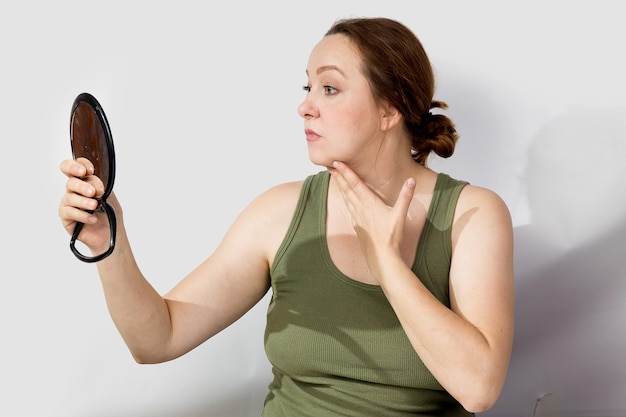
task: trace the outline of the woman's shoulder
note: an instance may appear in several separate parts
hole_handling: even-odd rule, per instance
[[[286,182],[275,185],[268,189],[259,197],[270,202],[274,205],[288,205],[298,199],[304,182],[303,180]]]
[[[503,210],[509,211],[503,199],[494,191],[485,187],[473,184],[469,181],[462,178],[458,178],[447,173],[430,170],[431,176],[434,176],[439,187],[454,187],[460,190],[456,204],[456,209],[457,213],[481,208],[500,211]]]
[[[481,227],[492,227],[497,225],[507,228],[511,228],[511,217],[510,212],[506,203],[498,193],[488,188],[472,184],[468,184],[463,187],[458,198],[455,213],[455,223],[460,220],[463,225],[467,222],[483,226]]]
[[[469,209],[473,207],[477,208],[480,207],[489,208],[497,210],[507,209],[508,210],[504,201],[498,193],[488,188],[468,183],[463,188],[459,196],[458,205],[460,208],[465,207]]]
[[[297,180],[282,183],[272,186],[257,196],[251,203],[246,211],[251,211],[265,219],[275,219],[279,221],[284,219],[289,220],[296,208],[303,184],[306,180]]]
[[[261,243],[267,258],[268,266],[272,264],[275,255],[288,230],[297,207],[304,180],[279,183],[269,188],[254,199],[240,216],[244,226],[245,233],[248,237],[253,236],[257,242]]]
[[[309,182],[316,177],[323,177],[327,171],[321,171],[315,174],[312,174],[303,179],[280,183],[269,188],[257,197],[255,201],[258,204],[263,207],[269,206],[270,209],[288,210],[293,211],[302,192],[303,185],[307,182]]]

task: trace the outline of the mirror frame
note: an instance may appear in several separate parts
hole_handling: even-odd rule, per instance
[[[72,106],[70,118],[70,143],[72,152],[72,156],[75,160],[82,155],[77,155],[74,143],[74,137],[73,125],[75,116],[79,105],[87,105],[95,114],[104,134],[105,143],[108,154],[108,181],[105,185],[105,190],[102,196],[98,198],[98,206],[96,209],[88,212],[93,213],[97,210],[105,212],[109,222],[110,234],[109,249],[103,253],[95,256],[87,256],[82,254],[76,247],[76,242],[84,224],[77,222],[70,241],[70,247],[72,252],[80,261],[91,263],[99,261],[109,256],[113,251],[115,247],[117,222],[115,212],[112,206],[106,201],[112,191],[115,178],[115,153],[111,130],[103,108],[94,96],[85,92],[78,95],[75,99]]]

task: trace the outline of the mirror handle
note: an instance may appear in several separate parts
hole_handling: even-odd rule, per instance
[[[84,255],[77,249],[75,245],[78,237],[84,225],[83,223],[78,222],[75,227],[70,242],[70,246],[71,250],[78,259],[84,262],[91,263],[97,262],[109,256],[113,251],[115,247],[116,237],[116,231],[117,225],[115,212],[112,206],[104,200],[101,205],[106,213],[109,222],[110,232],[110,236],[109,247],[107,251],[99,255],[93,257]]]

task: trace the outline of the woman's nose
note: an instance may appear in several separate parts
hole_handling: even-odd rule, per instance
[[[316,106],[312,102],[309,94],[298,107],[298,111],[299,115],[305,119],[308,119],[318,117],[319,113]]]

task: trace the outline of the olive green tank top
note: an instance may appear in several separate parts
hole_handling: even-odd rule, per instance
[[[325,226],[329,173],[322,171],[305,179],[292,222],[271,266],[272,295],[268,309],[265,336],[265,349],[275,377],[270,384],[262,415],[267,417],[386,416],[472,416],[442,388],[417,355],[380,287],[355,281],[345,275],[333,264],[328,251]],[[449,273],[451,258],[451,227],[457,199],[461,190],[467,183],[455,180],[444,174],[439,174],[412,268],[416,276],[442,303],[449,307]]]

